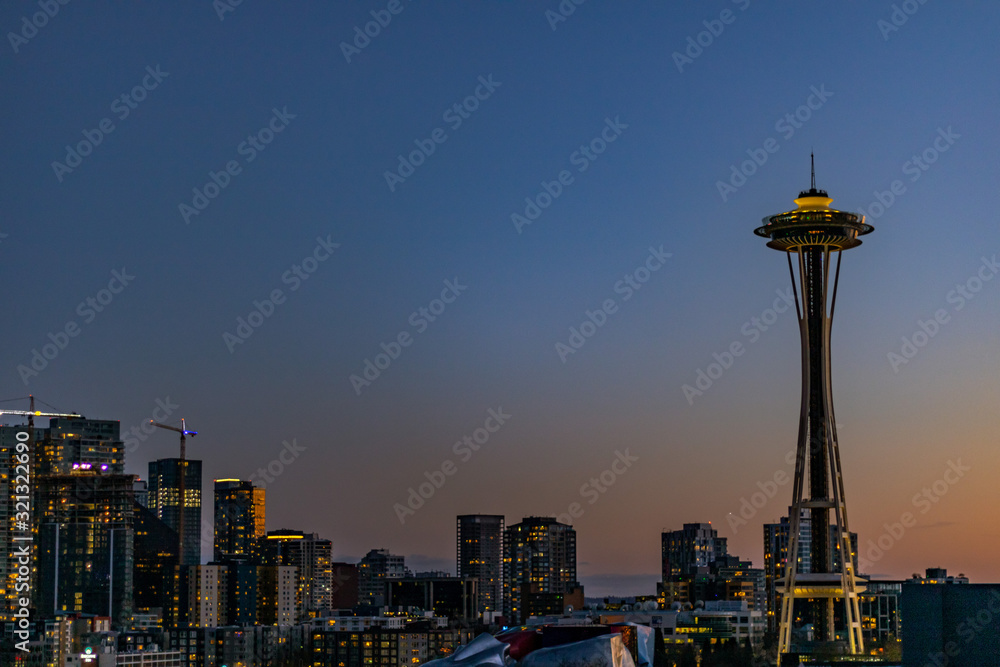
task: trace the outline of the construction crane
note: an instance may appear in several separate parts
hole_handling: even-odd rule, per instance
[[[151,424],[157,427],[176,432],[180,434],[180,457],[179,490],[180,500],[178,526],[178,564],[184,565],[184,531],[186,500],[186,461],[185,457],[186,449],[186,436],[196,436],[198,432],[187,430],[185,421],[182,417],[180,428],[150,420]]]
[[[51,413],[36,411],[4,410],[0,410],[0,415],[11,415],[28,416],[30,421],[34,421],[31,418],[38,416],[45,417],[62,417],[83,418],[82,415],[74,413]]]
[[[76,413],[52,413],[35,411],[35,397],[29,394],[30,407],[29,411],[13,410],[0,410],[0,415],[11,415],[24,416],[28,417],[28,425],[29,433],[28,446],[30,452],[34,453],[34,439],[35,435],[34,428],[34,417],[48,417],[85,418],[81,415]]]
[[[29,426],[33,427],[33,418],[37,416],[46,417],[56,417],[79,418],[83,418],[82,415],[75,413],[52,413],[35,411],[35,397],[29,394],[30,410],[26,411],[18,410],[0,410],[0,415],[8,415],[27,416],[29,419]]]

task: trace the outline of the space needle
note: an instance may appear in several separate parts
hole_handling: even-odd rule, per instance
[[[831,199],[825,191],[816,189],[814,163],[810,189],[799,194],[794,210],[766,217],[754,233],[769,239],[767,246],[786,253],[796,304],[801,340],[802,370],[802,392],[785,576],[778,581],[781,603],[778,646],[779,666],[783,655],[822,652],[857,654],[864,652],[858,595],[865,590],[865,582],[855,570],[832,399],[830,341],[842,252],[861,245],[859,237],[874,231],[861,215],[830,209]],[[810,568],[801,572],[798,560],[801,516],[807,510],[811,525]],[[809,621],[813,623],[813,638],[808,641],[792,630]]]

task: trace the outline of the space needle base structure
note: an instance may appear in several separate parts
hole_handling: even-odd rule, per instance
[[[802,368],[802,393],[785,577],[778,580],[781,603],[778,644],[778,665],[784,656],[810,653],[863,654],[863,641],[858,595],[865,590],[866,581],[857,575],[852,548],[832,399],[830,341],[842,252],[862,244],[859,237],[874,230],[861,215],[834,210],[827,192],[816,189],[814,169],[810,190],[799,193],[794,210],[766,217],[754,233],[769,239],[767,246],[786,253],[796,304],[801,340]],[[810,568],[800,572],[799,553],[801,516],[808,511],[811,528]],[[810,621],[814,627],[812,639],[792,631]]]

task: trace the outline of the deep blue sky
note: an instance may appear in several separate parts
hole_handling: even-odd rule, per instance
[[[389,3],[243,3],[220,19],[209,0],[181,3],[69,3],[26,41],[9,38],[39,6],[20,0],[0,8],[0,80],[3,86],[0,268],[4,286],[3,398],[32,393],[62,408],[136,427],[167,397],[200,433],[188,450],[205,461],[207,511],[213,477],[247,477],[279,456],[285,440],[306,448],[268,486],[268,527],[319,531],[345,559],[381,546],[406,555],[417,569],[453,569],[455,514],[559,515],[577,501],[580,572],[589,594],[651,592],[659,571],[659,532],[688,522],[713,521],[737,553],[761,562],[761,523],[779,518],[792,496],[788,483],[743,525],[726,518],[781,469],[796,434],[800,377],[797,326],[787,312],[757,338],[743,324],[763,315],[789,283],[785,259],[751,234],[762,216],[787,210],[808,181],[809,151],[817,153],[817,180],[842,210],[866,210],[896,179],[902,195],[871,221],[877,230],[845,257],[834,335],[834,389],[852,524],[865,546],[909,510],[919,522],[866,571],[899,577],[936,565],[995,582],[1000,535],[990,512],[1000,500],[995,484],[1000,280],[990,280],[959,310],[953,291],[1000,250],[996,216],[999,11],[993,2],[926,3],[890,33],[890,2],[584,3],[553,29],[546,15],[560,3],[409,3],[348,63],[340,47]],[[404,330],[414,341],[359,397],[349,379]],[[222,337],[276,288],[287,300],[230,354]],[[564,364],[554,347],[609,297],[618,309]],[[241,171],[189,225],[178,208],[232,159]],[[392,507],[450,459],[456,472],[402,525]],[[521,234],[510,218],[566,169],[574,180]],[[682,389],[736,340],[746,351],[691,405]],[[384,174],[440,127],[448,138],[392,192]],[[18,369],[71,321],[81,330],[26,386]],[[115,128],[60,182],[52,165],[106,118]],[[888,356],[941,308],[949,318],[908,363],[893,368]],[[452,447],[500,407],[512,418],[466,461]],[[297,290],[281,277],[314,251],[319,236],[341,245]],[[158,432],[129,454],[127,468],[145,476],[148,459],[177,455],[174,438]],[[455,279],[468,288],[422,333],[410,318]],[[614,287],[660,247],[672,255],[629,300]],[[238,147],[271,121],[274,109],[295,115],[253,161]],[[456,130],[443,113],[477,91],[480,76],[500,84]],[[931,506],[913,500],[957,460],[971,469]],[[580,489],[626,451],[638,459],[604,494]],[[135,279],[90,321],[86,306],[122,267]],[[123,120],[115,100],[147,79],[147,67],[168,73]],[[572,156],[606,127],[606,118],[627,126],[595,161]],[[723,200],[718,187],[751,151],[768,160]],[[674,56],[708,28],[721,32],[679,70]],[[905,163],[941,138],[942,151],[924,172]],[[797,112],[808,119],[790,133],[782,119]]]

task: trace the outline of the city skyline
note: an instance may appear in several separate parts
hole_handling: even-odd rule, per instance
[[[219,17],[212,6],[143,5],[90,12],[71,3],[29,37],[4,41],[0,73],[11,92],[0,194],[9,213],[0,225],[4,304],[13,317],[0,360],[7,398],[29,394],[92,419],[121,420],[126,472],[147,479],[147,462],[178,456],[175,436],[145,428],[150,419],[196,429],[186,457],[203,462],[203,498],[214,478],[250,479],[267,487],[267,530],[300,530],[333,541],[333,560],[358,562],[371,548],[404,555],[413,570],[455,570],[455,517],[468,514],[569,517],[577,534],[578,573],[587,593],[652,594],[660,577],[660,534],[692,522],[711,522],[735,554],[763,565],[762,525],[778,522],[790,503],[801,363],[785,265],[750,234],[762,217],[788,208],[809,182],[809,152],[816,151],[817,186],[832,193],[837,210],[865,213],[876,230],[845,262],[832,347],[839,441],[861,572],[896,580],[938,565],[977,581],[1000,581],[992,553],[1000,538],[987,510],[1000,502],[995,484],[1000,304],[997,221],[985,195],[996,187],[996,88],[987,68],[1000,20],[992,6],[921,5],[899,18],[890,2],[851,7],[822,3],[779,9],[743,0],[689,7],[611,7],[587,2],[564,16],[557,5],[446,7],[405,2],[386,24],[383,5],[278,9],[245,3]],[[0,8],[0,26],[17,35],[33,4]],[[380,15],[384,24],[365,41],[355,33]],[[205,501],[201,525],[212,524],[212,503]],[[82,141],[94,144],[87,155],[70,155]]]
[[[308,537],[307,533],[286,527],[269,529],[264,536],[264,487],[254,486],[252,480],[214,479],[214,502],[205,508],[212,519],[200,531],[201,538],[195,542],[202,548],[201,565],[218,565],[226,563],[226,556],[220,559],[218,553],[220,534],[218,519],[220,512],[231,519],[251,509],[247,507],[236,509],[230,507],[235,497],[230,495],[236,488],[248,496],[241,501],[254,504],[250,522],[223,529],[228,534],[231,529],[241,533],[258,533],[254,539],[260,540],[259,545],[251,547],[248,543],[244,548],[254,550],[253,554],[247,551],[236,556],[238,562],[242,557],[258,563],[263,556],[260,549],[266,552],[266,544],[291,534],[293,543],[301,537]],[[102,474],[113,475],[114,471],[123,469],[121,440],[101,440],[100,446],[83,449],[79,438],[96,437],[105,438],[110,427],[117,420],[92,420],[76,418],[72,419],[52,420],[50,428],[35,427],[41,433],[54,432],[61,438],[74,435],[78,439],[54,440],[45,439],[39,443],[39,452],[59,452],[57,459],[52,453],[40,454],[45,463],[39,464],[43,470],[54,465],[61,470],[69,471],[69,462],[75,458],[86,462],[73,464],[74,471],[79,466],[90,472],[93,461],[110,461],[114,470],[107,471],[108,465],[102,466]],[[394,561],[398,576],[414,576],[436,576],[440,574],[451,577],[467,576],[460,572],[462,555],[463,519],[473,519],[479,521],[484,519],[497,520],[501,526],[506,518],[502,515],[459,515],[456,533],[459,546],[454,568],[444,559],[429,560],[418,554],[389,555],[389,549],[371,549],[364,558],[332,553],[331,541],[318,534],[311,535],[311,539],[317,539],[322,543],[331,544],[331,548],[326,559],[336,565],[344,565],[344,561],[362,566],[375,555],[384,559],[387,555]],[[706,551],[697,555],[698,563],[689,563],[707,569],[717,557],[727,558],[726,536],[717,537],[721,547],[705,546],[715,544],[718,533],[710,523],[685,523],[682,530],[662,532],[662,573],[657,576],[654,586],[659,590],[659,582],[665,582],[672,576],[687,570],[687,566],[669,568],[672,575],[668,575],[668,538],[675,538],[682,535],[687,539],[689,529],[691,539],[712,533],[711,539],[692,539],[691,544],[701,544],[698,548]],[[602,597],[623,598],[652,595],[649,591],[633,583],[634,589],[621,588],[619,583],[599,582],[595,594],[585,596],[589,600],[598,599]],[[764,523],[763,558],[761,563],[749,561],[753,567],[761,564],[760,572],[765,572],[774,559],[768,550],[776,548],[774,531],[779,525]],[[145,486],[146,482],[137,476],[128,475],[124,477],[135,477],[142,486],[134,488],[136,511],[147,510],[149,491]],[[808,514],[803,518],[802,543],[807,546],[800,548],[800,553],[804,553],[804,567],[808,569],[810,534]],[[539,515],[530,515],[522,518],[522,522],[529,524],[540,521],[560,521],[555,517],[546,517]],[[850,536],[855,564],[858,560],[858,545],[857,534],[852,532]],[[787,550],[788,513],[780,519],[780,526],[785,530],[784,537],[785,543],[783,549]],[[191,477],[200,479],[201,460],[188,460],[197,472]],[[21,427],[3,424],[3,435],[13,437],[13,432]],[[880,577],[886,583],[898,583],[899,579]],[[166,459],[152,462],[158,464],[171,463],[177,460]],[[839,550],[834,549],[833,562],[839,561]],[[189,488],[189,492],[197,493],[201,490],[196,485]],[[887,531],[893,534],[898,527],[887,527]],[[168,521],[160,525],[170,530]],[[868,565],[872,564],[862,557],[861,562]],[[404,560],[410,558],[410,564],[404,566]],[[737,559],[733,554],[728,554],[729,559]],[[172,531],[173,539],[176,540],[176,531]],[[923,569],[930,571],[938,568],[932,567]],[[136,519],[138,528],[140,519],[137,515]],[[831,536],[835,532],[831,526]],[[919,575],[913,572],[914,579]],[[51,450],[52,443],[57,446]],[[573,551],[575,554],[575,537]],[[83,433],[78,433],[82,427]],[[965,577],[964,573],[958,577]],[[876,582],[880,579],[872,578]],[[868,574],[862,571],[861,575]]]
[[[359,616],[373,609],[366,596],[433,611],[439,620],[474,621],[481,580],[467,580],[437,571],[412,574],[401,556],[374,549],[356,566],[331,561],[331,541],[295,530],[272,530],[258,537],[260,549],[247,545],[219,561],[174,570],[167,562],[177,551],[176,533],[153,516],[138,500],[154,494],[133,483],[137,476],[121,474],[123,449],[117,421],[96,421],[76,417],[54,420],[47,429],[37,429],[35,445],[39,490],[68,483],[74,489],[35,494],[43,513],[37,517],[42,555],[49,551],[54,524],[62,571],[57,581],[74,580],[61,604],[70,624],[111,606],[110,592],[99,568],[78,567],[92,556],[81,545],[93,543],[101,563],[99,542],[120,534],[113,561],[106,551],[103,561],[121,566],[114,589],[121,598],[116,626],[129,623],[129,609],[137,610],[130,623],[147,623],[161,616],[157,601],[169,579],[177,581],[186,592],[163,609],[163,623],[215,627],[227,624],[296,627],[313,622],[333,626],[349,616],[325,616],[335,609],[355,609],[351,627],[382,621]],[[733,617],[735,635],[721,629],[722,636],[739,641],[742,631],[754,636],[757,643],[774,614],[775,586],[789,541],[787,516],[780,525],[765,525],[765,568],[727,552],[726,541],[709,523],[691,523],[662,535],[663,581],[655,594],[636,601],[635,611],[665,613],[680,624],[684,608],[703,601],[706,613]],[[506,622],[605,610],[593,597],[585,598],[576,576],[576,530],[551,518],[529,517],[504,531],[504,567],[496,563],[499,557],[476,550],[463,556],[463,543],[498,539],[499,515],[457,516],[457,557],[474,563],[484,556],[504,571]],[[948,576],[944,569],[926,568],[927,577],[877,582],[874,593],[862,595],[865,638],[898,652],[900,597],[905,583],[971,583],[966,575]],[[229,479],[215,481],[215,515],[251,514],[241,528],[262,529],[264,494],[247,482]],[[38,612],[52,596],[51,556],[41,558]],[[0,463],[10,464],[10,442],[24,440],[24,427],[0,428]],[[215,546],[240,540],[237,533],[215,526]],[[816,555],[808,529],[803,532],[805,563]],[[466,520],[490,520],[493,530],[469,530]],[[135,602],[144,601],[142,608],[132,607],[132,567],[136,576]],[[857,569],[857,535],[851,534],[852,562]],[[975,584],[979,596],[997,584]],[[840,552],[829,539],[835,568]],[[390,610],[382,610],[401,623],[403,619]],[[62,511],[73,514],[52,523]],[[83,582],[72,575],[85,573]]]

